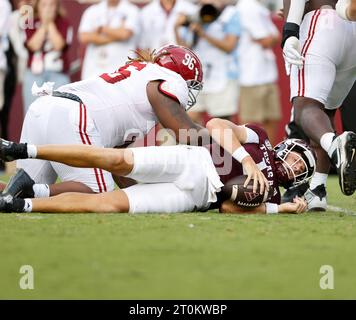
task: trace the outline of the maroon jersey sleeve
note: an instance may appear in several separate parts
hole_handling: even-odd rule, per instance
[[[281,196],[280,191],[278,187],[279,186],[274,186],[274,189],[272,197],[266,202],[278,204],[278,206],[281,202]]]

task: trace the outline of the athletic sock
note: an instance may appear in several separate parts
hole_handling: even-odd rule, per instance
[[[48,184],[34,184],[32,188],[33,188],[34,194],[34,198],[46,198],[50,197],[50,189]]]
[[[327,177],[328,179],[328,174],[327,174],[316,172],[311,180],[310,185],[310,189],[312,190],[316,188],[316,187],[320,185],[324,185],[326,188]]]
[[[20,199],[24,201],[23,213],[24,212],[28,213],[32,212],[32,200],[30,199]]]
[[[27,144],[27,150],[28,158],[36,158],[37,154],[37,148],[36,146],[31,144]]]
[[[328,133],[326,133],[321,137],[320,142],[321,147],[327,152],[329,151],[333,140],[335,136],[335,134],[330,132]]]

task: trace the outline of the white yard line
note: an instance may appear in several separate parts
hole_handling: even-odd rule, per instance
[[[343,213],[347,215],[356,216],[356,212],[349,210],[339,207],[330,205],[328,205],[327,209],[331,211]]]

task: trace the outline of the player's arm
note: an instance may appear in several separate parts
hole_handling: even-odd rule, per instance
[[[352,21],[356,21],[356,0],[339,0],[336,5],[336,10],[339,16],[344,19],[347,20]]]
[[[225,213],[244,214],[245,213],[252,214],[297,214],[305,212],[307,208],[307,202],[302,198],[296,197],[293,202],[284,203],[279,205],[272,203],[264,203],[257,207],[253,209],[249,209],[240,207],[230,200],[227,200],[222,203],[220,207],[220,213]]]
[[[257,193],[257,186],[260,185],[260,194],[264,193],[265,188],[269,189],[268,181],[256,164],[252,157],[241,144],[248,143],[259,143],[258,135],[252,130],[243,126],[239,126],[227,120],[215,118],[209,121],[206,126],[213,139],[221,146],[232,155],[232,157],[241,163],[248,177],[243,185],[246,187],[252,178],[254,182],[253,191]]]
[[[351,0],[351,4],[350,4],[348,12],[348,16],[350,17],[352,21],[356,21],[356,0]]]
[[[282,41],[281,45],[283,49],[283,53],[286,63],[299,66],[303,66],[303,58],[301,54],[301,49],[299,39],[299,32],[300,26],[304,13],[306,0],[284,0],[284,12],[286,19],[286,21],[283,28]]]
[[[169,129],[170,133],[174,136],[177,142],[193,145],[205,145],[211,143],[211,138],[207,129],[199,126],[192,121],[184,109],[176,99],[174,96],[170,97],[159,90],[160,81],[153,81],[148,83],[147,88],[147,95],[150,103],[159,121],[165,129]]]

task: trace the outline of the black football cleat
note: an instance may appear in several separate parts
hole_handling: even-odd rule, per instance
[[[25,200],[23,199],[14,199],[11,195],[8,195],[4,196],[0,196],[0,212],[3,213],[22,213],[26,210],[24,210],[25,204]]]
[[[9,182],[4,190],[3,189],[2,195],[5,196],[10,195],[14,198],[34,198],[33,184],[34,185],[35,183],[33,179],[27,174],[25,170],[21,169],[18,169],[16,173],[11,177]]]
[[[339,176],[339,183],[341,190],[345,195],[350,196],[355,192],[356,188],[356,134],[353,132],[345,132],[334,139],[328,154],[336,168]]]
[[[309,187],[309,183],[307,182],[305,182],[297,186],[289,188],[286,190],[281,199],[281,203],[292,202],[295,197],[302,197],[308,189]]]
[[[0,139],[0,159],[6,162],[13,161],[19,159],[24,159],[28,158],[27,148],[27,144],[25,143],[17,143],[5,140],[6,139]]]

